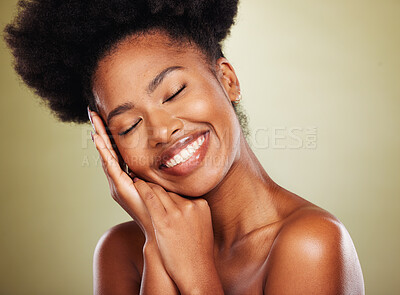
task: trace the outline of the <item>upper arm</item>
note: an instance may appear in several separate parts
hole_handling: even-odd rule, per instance
[[[312,213],[295,219],[282,229],[275,241],[270,253],[267,279],[265,285],[265,294],[303,294],[346,295],[364,294],[364,284],[361,269],[353,243],[347,231],[341,223],[336,219],[323,214],[316,214]]]
[[[126,295],[139,294],[140,290],[140,275],[135,262],[137,255],[141,255],[143,240],[140,229],[137,224],[132,221],[117,225],[110,229],[102,236],[98,242],[94,252],[93,271],[93,282],[94,294],[99,295]]]

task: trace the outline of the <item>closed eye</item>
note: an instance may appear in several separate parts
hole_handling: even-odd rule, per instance
[[[132,130],[140,123],[141,119],[139,121],[130,127],[126,130],[122,132],[118,133],[118,135],[123,136],[127,134]],[[171,100],[181,93],[186,87],[186,85],[183,85],[182,87],[166,100],[164,102],[170,101]]]
[[[186,85],[183,85],[182,87],[171,96],[166,100],[163,102],[166,102],[172,100],[174,98],[186,88]]]
[[[139,120],[139,121],[130,127],[126,130],[120,133],[118,133],[118,135],[123,136],[127,134],[137,126],[142,119]]]

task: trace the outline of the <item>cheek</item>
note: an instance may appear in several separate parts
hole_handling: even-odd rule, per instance
[[[234,113],[233,109],[223,91],[217,86],[204,85],[202,88],[195,89],[190,95],[192,96],[179,106],[182,118],[195,122],[202,123],[202,122],[209,123],[213,125],[226,124],[231,118]]]
[[[182,118],[195,123],[204,123],[210,126],[217,137],[215,143],[217,149],[230,149],[237,144],[240,134],[240,126],[235,112],[229,99],[219,85],[209,82],[192,91],[190,99],[179,105],[179,110],[176,110]]]
[[[210,113],[212,106],[211,102],[204,96],[205,97],[200,97],[196,99],[191,99],[187,104],[185,107],[184,111],[185,112],[181,115],[190,122],[190,121],[199,122],[208,122],[211,114]]]
[[[121,146],[118,147],[122,157],[129,167],[133,172],[139,174],[143,174],[147,168],[151,165],[153,158],[150,157],[148,153],[144,152],[146,150],[141,147],[126,143],[125,145]]]
[[[194,112],[197,112],[197,114],[204,114],[204,117],[208,119],[205,121],[212,125],[222,147],[231,147],[236,140],[240,132],[239,131],[240,126],[239,126],[236,114],[231,104],[228,100],[223,92],[213,95],[206,96],[202,99],[198,100],[194,107]]]
[[[240,140],[240,126],[235,112],[232,105],[221,89],[221,92],[216,91],[213,93],[205,93],[203,97],[198,97],[192,101],[189,113],[185,114],[188,118],[195,119],[197,123],[205,123],[211,128],[211,132],[214,134],[211,139],[212,145],[210,151],[206,160],[208,179],[220,179],[220,175],[225,173],[235,157]]]

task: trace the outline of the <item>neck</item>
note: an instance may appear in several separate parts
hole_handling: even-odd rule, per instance
[[[267,174],[242,135],[240,142],[240,147],[236,158],[225,178],[211,191],[204,196],[210,207],[211,211],[214,235],[214,242],[221,249],[231,248],[233,244],[252,232],[268,224],[275,222],[279,217],[274,206],[274,197],[279,187]]]

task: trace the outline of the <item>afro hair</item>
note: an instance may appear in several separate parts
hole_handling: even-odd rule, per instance
[[[119,41],[131,34],[146,32],[152,29],[162,29],[175,40],[194,42],[211,62],[222,56],[221,43],[229,34],[237,12],[238,0],[195,0],[191,1],[179,0],[26,0],[19,0],[16,18],[4,28],[4,37],[15,58],[14,67],[25,83],[34,90],[61,121],[83,123],[88,121],[86,109],[87,104],[95,110],[91,89],[92,74],[98,61]]]

